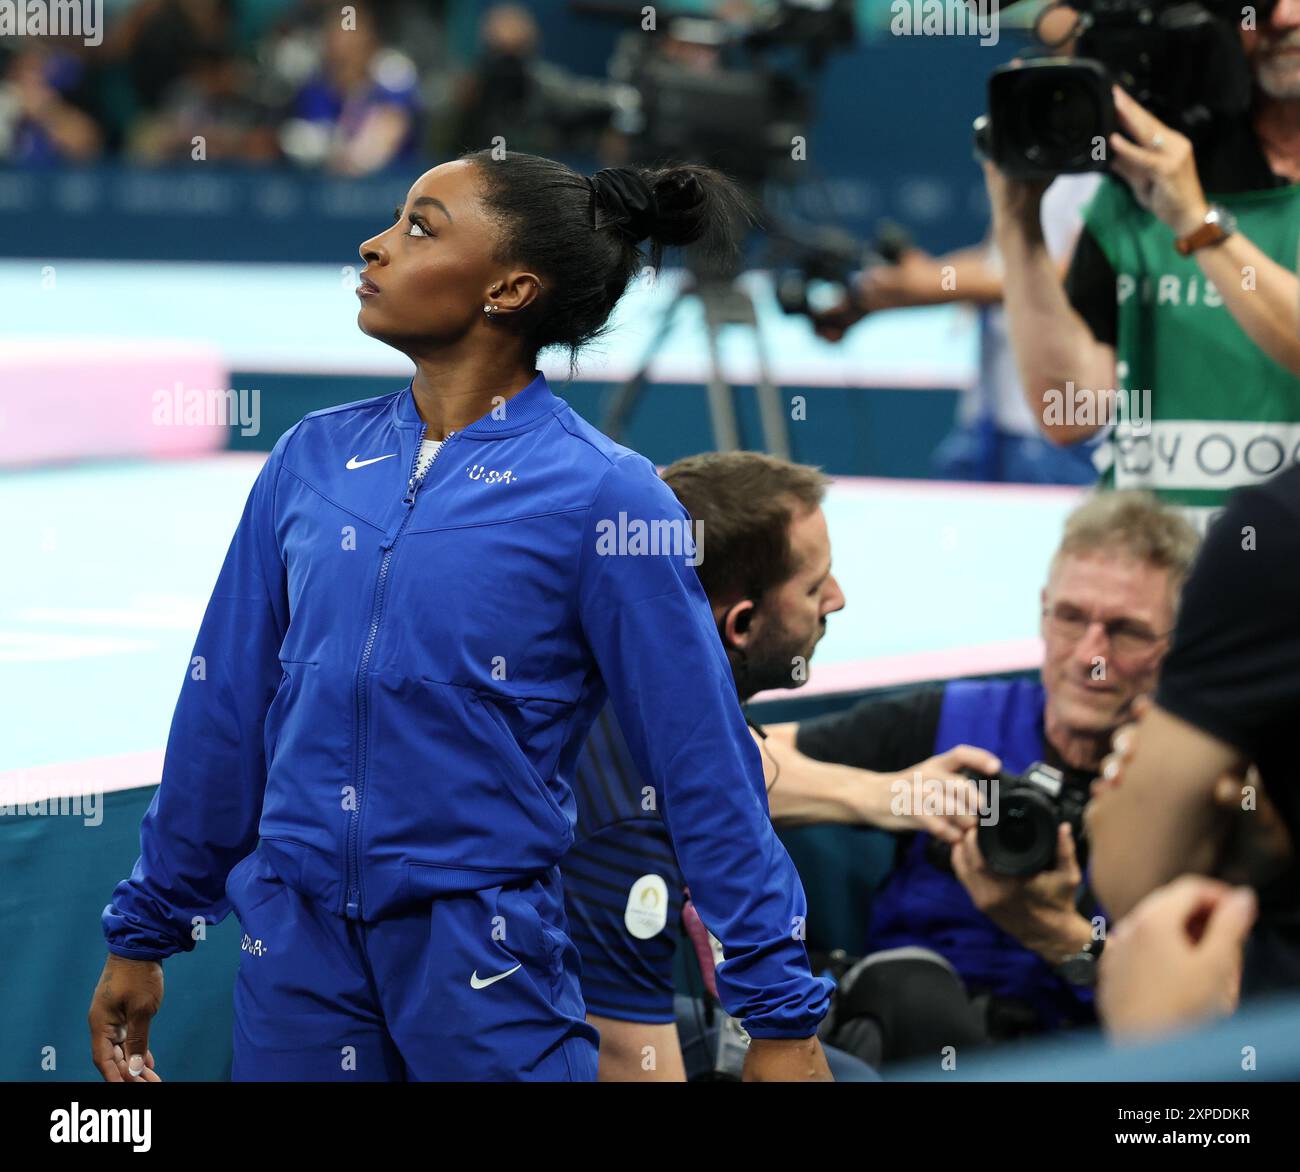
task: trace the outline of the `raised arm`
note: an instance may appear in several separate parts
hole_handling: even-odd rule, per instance
[[[1293,267],[1277,264],[1239,231],[1216,245],[1199,248],[1192,254],[1207,278],[1214,284],[1235,321],[1261,350],[1291,373],[1300,375],[1300,282]],[[1133,140],[1116,133],[1111,137],[1115,171],[1129,183],[1138,201],[1181,239],[1202,226],[1210,207],[1201,184],[1190,140],[1164,124],[1117,86],[1113,92],[1120,124]]]
[[[1091,390],[1115,388],[1115,348],[1097,341],[1081,315],[1069,304],[1058,261],[1053,259],[1043,235],[1040,214],[1045,185],[1006,178],[989,162],[983,165],[992,208],[994,234],[1003,262],[1003,299],[1010,338],[1027,401],[1046,437],[1056,444],[1070,444],[1089,437],[1103,426],[1044,422],[1047,392],[1066,393],[1068,383]]]

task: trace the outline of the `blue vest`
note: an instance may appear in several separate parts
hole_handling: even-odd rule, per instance
[[[1091,990],[1072,987],[1055,975],[1050,965],[1005,932],[977,908],[956,876],[935,867],[924,858],[930,835],[918,832],[874,902],[866,952],[916,945],[938,952],[952,963],[973,996],[983,991],[1032,1003],[1049,1029],[1068,1022],[1094,1020]],[[936,755],[964,742],[988,750],[1001,758],[1004,772],[1019,773],[1045,755],[1042,731],[1044,692],[1038,680],[992,681],[953,681],[945,689],[934,747]]]

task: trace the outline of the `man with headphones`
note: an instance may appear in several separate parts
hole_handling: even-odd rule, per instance
[[[718,1011],[718,1034],[711,1046],[694,1037],[684,1058],[674,1005],[674,964],[683,921],[696,944],[706,982],[714,966],[706,930],[693,913],[661,814],[661,793],[638,776],[612,712],[607,707],[597,718],[574,775],[577,821],[575,844],[561,865],[570,934],[580,952],[588,1020],[601,1032],[599,1078],[606,1080],[676,1081],[739,1066],[747,1039]],[[831,571],[830,541],[821,504],[828,480],[819,470],[758,453],[738,451],[688,457],[662,473],[705,538],[697,571],[711,604],[742,704],[760,691],[800,687],[829,615],[843,608],[844,597]],[[895,782],[919,771],[924,779],[965,786],[959,769],[995,770],[999,763],[990,753],[962,745],[897,774],[872,772],[811,760],[783,741],[779,744],[751,720],[765,763],[770,813],[776,822],[838,822],[927,831],[953,843],[961,838],[963,819],[933,816],[902,817],[890,811]],[[864,1063],[827,1051],[828,1062],[837,1081],[875,1077]],[[694,1004],[682,1027],[697,1034]],[[690,745],[680,746],[683,768],[690,766]]]

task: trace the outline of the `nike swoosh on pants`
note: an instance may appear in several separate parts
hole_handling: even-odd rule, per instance
[[[522,965],[517,963],[514,967],[504,972],[492,977],[484,979],[479,978],[476,969],[470,979],[471,988],[476,989],[480,989],[485,988],[507,977],[517,971]]]

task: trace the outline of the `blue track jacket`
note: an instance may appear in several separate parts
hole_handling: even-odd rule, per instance
[[[206,611],[171,725],[161,783],[141,826],[141,856],[103,914],[109,950],[126,958],[158,960],[193,947],[193,925],[226,916],[225,876],[259,844],[280,879],[338,915],[368,921],[438,895],[507,883],[555,867],[573,842],[575,813],[569,779],[589,728],[608,695],[642,776],[651,782],[698,909],[728,957],[717,973],[721,1000],[756,1038],[809,1037],[827,1009],[830,982],[811,976],[802,931],[807,906],[799,877],[769,821],[762,769],[689,549],[662,539],[690,524],[686,512],[646,458],[611,441],[574,413],[538,372],[528,387],[446,441],[421,482],[412,476],[424,429],[409,385],[398,393],[311,413],[280,437],[253,487]],[[646,522],[661,552],[635,552],[636,521]]]

